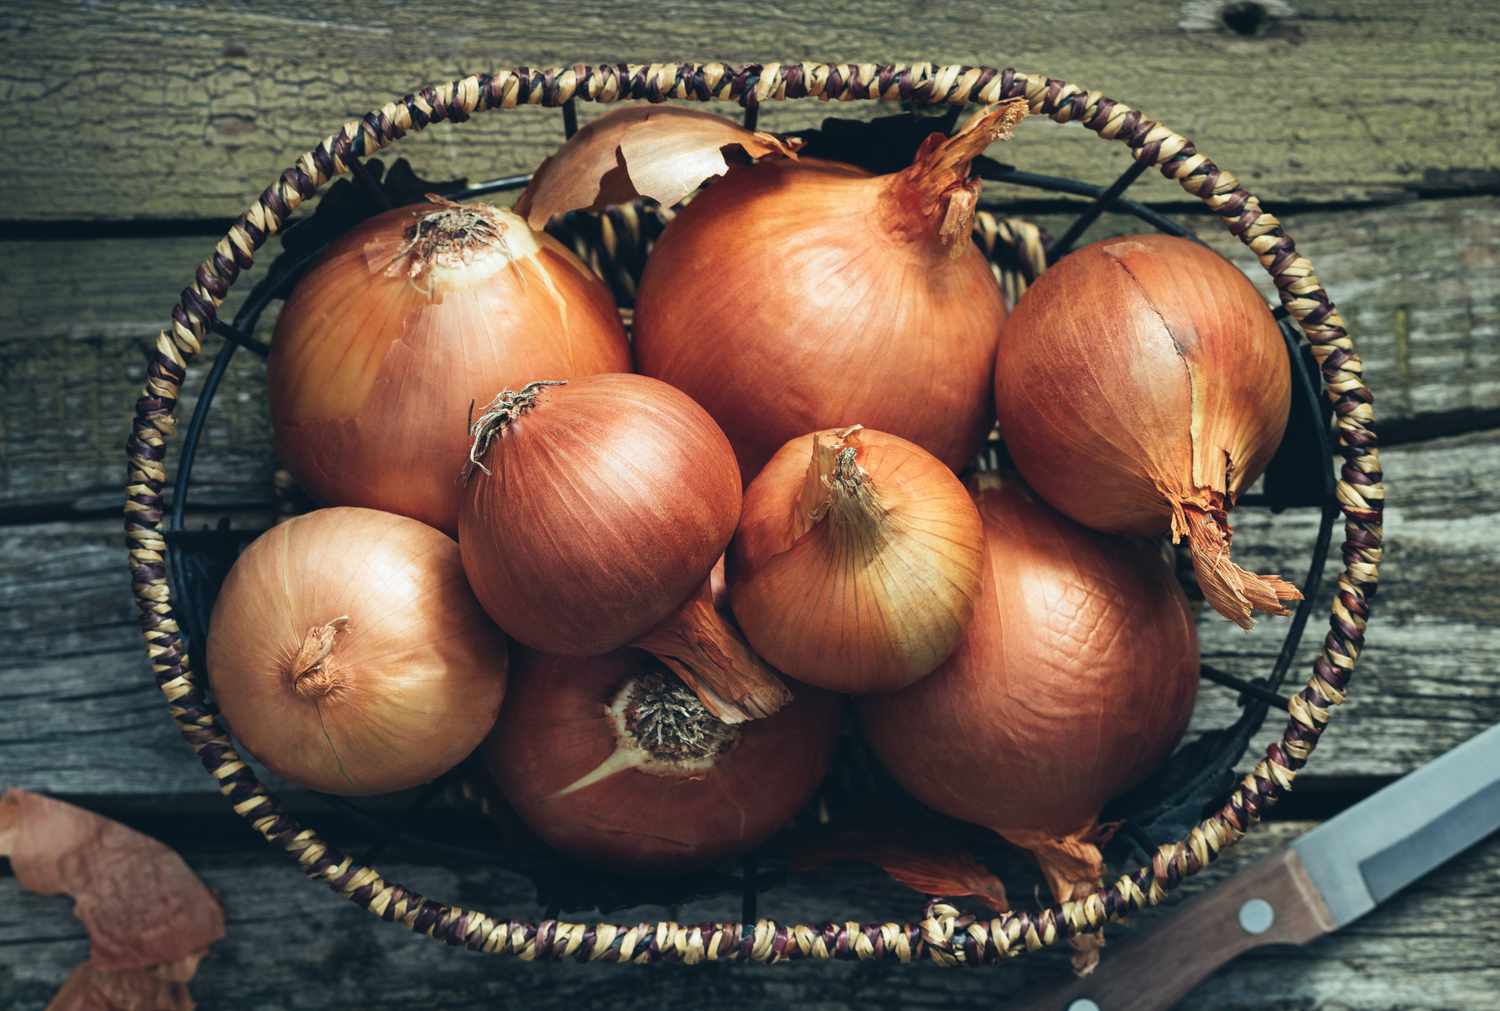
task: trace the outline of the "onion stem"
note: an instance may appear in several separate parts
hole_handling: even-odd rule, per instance
[[[337,633],[345,630],[349,620],[348,615],[341,615],[322,625],[309,629],[299,650],[292,662],[291,673],[294,690],[298,696],[305,698],[316,698],[328,694],[338,682],[338,666],[331,661]]]
[[[522,415],[534,407],[541,390],[546,387],[567,385],[565,380],[540,380],[527,383],[520,391],[502,390],[477,418],[471,421],[469,431],[472,440],[468,460],[461,473],[461,480],[467,482],[476,468],[490,476],[490,470],[481,462],[495,438],[504,434],[505,429]]]

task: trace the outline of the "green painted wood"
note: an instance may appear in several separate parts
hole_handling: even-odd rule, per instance
[[[1500,79],[1484,70],[1500,37],[1500,8],[1488,4],[1347,0],[1307,7],[1266,0],[1266,16],[1241,35],[1226,24],[1220,0],[1145,0],[1060,6],[1037,3],[912,5],[896,0],[824,3],[808,9],[676,0],[639,12],[527,2],[487,8],[427,2],[380,6],[341,0],[312,5],[279,0],[247,6],[194,1],[162,5],[139,1],[84,7],[26,0],[0,12],[0,49],[5,55],[0,126],[7,138],[0,218],[27,221],[234,216],[295,157],[346,121],[414,88],[498,67],[560,63],[704,59],[759,63],[788,59],[981,63],[1051,74],[1122,100],[1182,131],[1272,204],[1288,201],[1337,201],[1494,188],[1500,177]],[[399,148],[446,172],[484,177],[529,169],[561,132],[557,113],[528,110],[435,129]],[[1030,169],[1108,179],[1127,163],[1123,147],[1098,143],[1081,129],[1025,124],[1005,154]],[[817,101],[769,111],[764,123],[777,128],[806,125],[831,111]],[[1157,178],[1145,190],[1153,199],[1181,200],[1177,187]]]

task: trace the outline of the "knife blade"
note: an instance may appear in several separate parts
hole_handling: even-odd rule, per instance
[[[1261,860],[1171,912],[1158,926],[1105,949],[1099,968],[1090,976],[1025,996],[1019,1006],[1056,1011],[1150,1011],[1171,1006],[1216,969],[1250,948],[1273,943],[1304,943],[1353,922],[1414,881],[1500,828],[1500,725],[1487,730],[1320,825],[1284,849]]]

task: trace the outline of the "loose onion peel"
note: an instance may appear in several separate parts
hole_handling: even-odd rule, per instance
[[[617,109],[585,125],[556,152],[541,163],[515,207],[533,228],[541,229],[555,215],[578,209],[600,210],[641,197],[651,198],[667,209],[687,198],[707,180],[727,173],[731,158],[739,165],[765,157],[796,158],[796,143],[765,132],[752,131],[718,115],[675,106],[648,105]]]

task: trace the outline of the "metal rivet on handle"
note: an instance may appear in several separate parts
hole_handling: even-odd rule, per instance
[[[1238,918],[1241,928],[1247,933],[1254,935],[1259,935],[1270,929],[1275,920],[1274,908],[1264,899],[1255,898],[1247,901],[1240,907]]]

